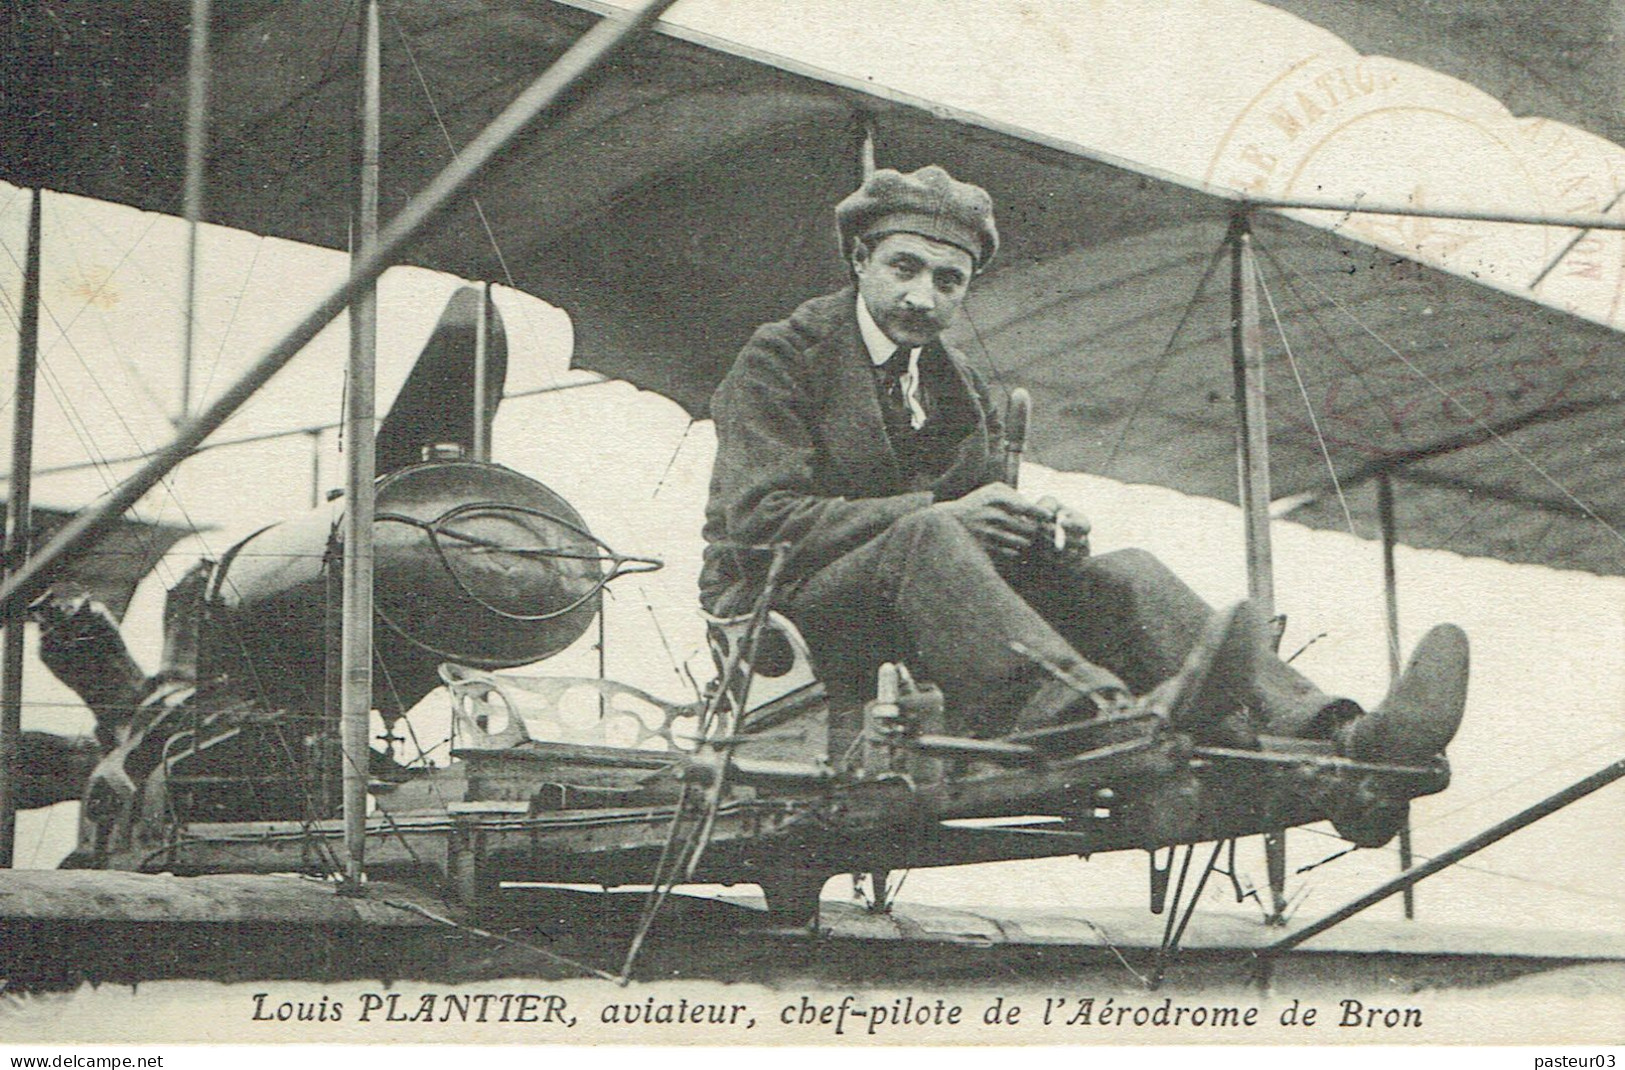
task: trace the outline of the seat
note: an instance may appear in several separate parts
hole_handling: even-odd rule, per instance
[[[747,752],[756,757],[795,760],[824,760],[828,755],[828,703],[824,687],[815,674],[810,648],[793,621],[776,611],[768,611],[751,650],[751,615],[719,617],[706,613],[707,637],[718,675],[711,688],[728,685],[733,709],[739,712],[738,733],[753,737]]]
[[[720,680],[737,657],[732,686],[741,687],[749,679],[749,693],[737,705],[748,724],[752,713],[804,690],[820,686],[814,670],[810,648],[794,623],[778,611],[768,611],[753,651],[747,649],[752,614],[721,618],[705,612],[707,638]]]

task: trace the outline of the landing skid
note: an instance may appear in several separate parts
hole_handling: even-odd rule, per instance
[[[757,881],[763,892],[770,922],[777,927],[788,929],[817,930],[820,916],[820,894],[827,879],[823,874],[782,871],[776,874],[763,876]]]

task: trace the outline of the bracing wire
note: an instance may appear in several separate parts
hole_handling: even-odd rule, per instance
[[[1102,475],[1110,473],[1127,441],[1134,424],[1143,410],[1174,351],[1177,342],[1229,247],[1228,237],[1220,242],[1209,258],[1205,268],[1173,328],[1165,345],[1153,363],[1142,388],[1124,419],[1119,434],[1101,468]]]
[[[640,583],[638,587],[639,594],[649,615],[654,628],[680,685],[686,682],[692,687],[692,677],[685,677],[678,659],[648,595]],[[695,687],[696,700],[703,698]]]
[[[111,483],[106,470],[108,466],[103,455],[90,436],[88,426],[57,380],[48,360],[48,350],[41,350],[38,360],[41,377],[47,381],[47,385],[94,469],[101,475],[104,483],[110,487]],[[56,316],[50,305],[42,298],[39,309],[49,318],[60,333],[66,330]],[[4,310],[14,330],[20,330],[21,325],[16,311],[8,303]],[[8,244],[0,240],[0,251],[4,251],[14,266],[21,268],[21,264]],[[89,368],[81,356],[81,365]],[[71,339],[66,342],[73,349]]]
[[[126,381],[135,387],[155,411],[164,411],[164,404],[147,382],[147,378],[128,356],[124,348],[114,337],[108,323],[107,301],[100,298],[112,282],[110,278],[98,282],[94,290],[86,294],[85,308],[94,307],[97,312],[96,321],[105,340],[105,349],[111,352],[124,368]],[[87,280],[91,278],[80,255],[77,243],[58,241],[58,247],[66,246],[73,259],[79,276]],[[87,214],[76,221],[93,229],[105,244],[113,244],[102,227]],[[58,202],[55,206],[57,211],[66,214],[67,204]],[[174,307],[172,299],[169,304]]]
[[[125,265],[146,240],[162,216],[154,214],[148,220],[139,233],[108,272],[96,289],[85,295],[85,299],[75,311],[68,318],[65,323],[57,320],[53,313],[52,318],[64,342],[73,348],[69,333],[81,314],[101,297],[103,289],[115,278]],[[337,29],[325,60],[325,66],[322,76],[324,80],[329,77],[334,69],[334,61],[340,41],[348,21],[341,19],[337,24]],[[311,107],[307,112],[296,136],[296,145],[301,142],[310,124],[311,119],[315,112],[316,104],[312,101]],[[280,189],[285,187],[291,171],[284,171],[277,184]],[[131,440],[139,447],[141,442],[126,425],[126,432],[130,434]],[[173,488],[166,479],[165,485],[173,498]],[[74,350],[77,357],[84,363],[83,355]],[[221,345],[222,354],[226,343],[223,338]],[[46,354],[42,353],[41,357],[42,365]],[[204,389],[206,394],[208,384],[206,381]],[[182,504],[176,499],[176,503],[179,508]],[[244,289],[248,283],[245,277]],[[211,379],[214,371],[211,367]],[[8,256],[11,250],[6,249]],[[184,506],[181,512],[185,515]],[[98,381],[98,389],[102,388]],[[348,6],[353,8],[353,4]]]
[[[1550,275],[1575,248],[1593,232],[1593,228],[1587,227],[1576,230],[1567,243],[1554,255],[1547,262],[1528,284],[1528,289],[1534,291]],[[1601,208],[1596,214],[1601,215],[1609,215],[1625,196],[1625,188],[1614,194]]]
[[[1319,298],[1301,291],[1294,279],[1305,279],[1304,273],[1290,267],[1272,247],[1255,243],[1255,247],[1261,255],[1269,260],[1286,292],[1297,301],[1301,310],[1317,327],[1327,343],[1329,352],[1343,372],[1360,385],[1372,399],[1377,399],[1382,393],[1384,388],[1367,373],[1370,362],[1349,357],[1340,345],[1338,334],[1327,322],[1321,313],[1333,307],[1322,290]],[[1392,296],[1378,287],[1372,287],[1369,292],[1351,298],[1343,303],[1351,310],[1368,303],[1386,306],[1393,303]],[[1400,421],[1392,421],[1389,428],[1408,446],[1414,448],[1420,444],[1409,433],[1408,425]]]
[[[1583,898],[1616,903],[1625,903],[1625,896],[1613,895],[1496,869],[1463,860],[1454,863],[1453,867],[1489,876],[1573,895]],[[1342,839],[1334,833],[1311,826],[1298,826],[1301,831],[1329,839]],[[1430,861],[1433,856],[1419,853],[1413,853],[1413,865]],[[1352,852],[1340,852],[1336,857],[1340,858]]]
[[[452,159],[457,159],[460,153],[409,35],[401,21],[394,12],[386,9],[385,16],[394,30],[435,125]],[[497,237],[481,198],[476,195],[469,198],[492,252],[508,285],[515,290],[519,288],[512,269]],[[683,431],[651,496],[657,497],[679,456],[695,421],[691,418]],[[595,594],[618,575],[643,569],[622,569],[622,560],[617,558],[612,564],[611,576],[590,594]],[[656,627],[674,670],[682,680],[675,657],[656,617]],[[652,604],[640,587],[640,595],[653,618],[654,612]],[[534,334],[535,328],[526,309],[525,320],[527,328]],[[600,604],[598,612],[605,613],[607,608]],[[640,559],[624,559],[630,562]]]
[[[672,471],[686,443],[690,433],[697,422],[697,418],[690,416],[660,476],[656,482],[650,496],[651,501],[658,497]]]
[[[1007,391],[1003,371],[994,359],[970,308],[962,304],[959,314],[971,331],[984,363],[991,373],[995,385],[1001,390]]]
[[[1625,740],[1625,733],[1619,733],[1572,752],[1515,780],[1501,784],[1442,813],[1430,816],[1429,820],[1413,825],[1413,829],[1423,829],[1436,826],[1451,817],[1501,796],[1507,791],[1525,784],[1599,750],[1616,747],[1621,740]],[[1591,899],[1613,902],[1625,902],[1625,897],[1617,897],[1583,888],[1538,879],[1463,861],[1455,864],[1458,868]],[[1351,847],[1294,871],[1300,873],[1320,868],[1366,849]],[[1343,840],[1339,835],[1313,826],[1305,825],[1297,829],[1325,838]],[[1416,854],[1412,863],[1428,861],[1432,856]],[[1307,892],[1306,884],[1300,888],[1300,892]]]
[[[1563,756],[1513,780],[1498,784],[1483,793],[1458,802],[1453,808],[1430,816],[1427,821],[1412,827],[1426,828],[1436,825],[1458,814],[1487,802],[1497,800],[1505,793],[1573,763],[1600,750],[1617,748],[1620,743],[1625,740],[1625,733],[1618,733]]]
[[[66,406],[70,411],[70,422],[74,422],[76,431],[80,430],[79,425],[84,423],[82,418],[75,419],[71,411],[71,406]],[[53,383],[53,387],[58,395],[59,404],[63,402],[62,390]],[[512,279],[511,272],[508,271],[507,265],[505,259],[503,259],[503,266],[504,272],[508,275],[511,285],[512,283]],[[494,235],[491,235],[493,244],[499,259],[502,259],[502,254],[500,248],[495,245]],[[245,276],[243,284],[243,290],[246,291],[250,281],[251,273],[250,276]],[[186,512],[184,505],[177,499],[176,502],[177,506],[181,508],[184,515]],[[173,489],[166,480],[165,486],[173,498]],[[126,259],[134,252],[134,246],[130,251],[125,254]],[[481,208],[481,214],[482,222],[485,222],[483,208]],[[488,235],[490,234],[489,222],[485,223]],[[217,353],[215,365],[218,366],[219,353]],[[223,340],[221,346],[221,352],[223,352],[225,343]],[[66,328],[58,328],[63,330],[64,338],[66,335]],[[76,355],[80,356],[81,361],[83,364],[83,357],[75,351]],[[211,377],[215,368],[210,369]],[[233,317],[235,321],[235,309],[234,308]],[[438,122],[439,118],[438,112],[436,117]],[[332,52],[329,53],[329,58],[331,58]],[[258,255],[258,250],[256,250],[256,258]],[[414,66],[417,64],[414,58]],[[619,560],[615,564],[620,565]],[[442,123],[442,129],[444,133],[444,128]],[[106,478],[105,471],[104,473],[104,479]],[[100,384],[98,382],[98,388],[100,388]],[[422,748],[419,746],[420,753]],[[419,73],[421,78],[421,70]],[[140,245],[138,241],[136,245]],[[103,390],[104,396],[105,394],[105,390]],[[126,424],[126,428],[128,431],[128,427]],[[308,123],[308,116],[307,118],[307,125]],[[94,378],[94,373],[92,373],[92,374]],[[427,88],[425,84],[425,89]],[[122,416],[120,418],[122,421]],[[190,520],[189,515],[188,518]]]
[[[86,452],[96,463],[96,469],[106,488],[112,489],[114,482],[105,456],[95,444],[88,425],[74,404],[71,395],[56,378],[46,352],[41,352],[38,362],[41,376],[48,384],[53,396]],[[65,324],[59,319],[51,305],[42,300],[39,306],[57,331],[62,344],[66,345],[109,406],[131,442],[140,447],[140,439],[81,351],[68,333],[79,313]],[[176,494],[172,479],[167,477],[160,482],[166,494],[175,504],[186,523],[196,531],[200,529]],[[151,533],[137,529],[136,537],[145,540],[150,553],[157,545]],[[158,566],[168,570],[166,555],[156,555]],[[16,259],[11,249],[0,242],[0,246],[15,265]],[[91,302],[87,301],[79,312]]]
[[[385,8],[385,15],[395,30],[435,123],[453,159],[457,159],[460,153],[439,108],[424,72],[404,28],[392,10]],[[511,288],[519,289],[479,197],[473,195],[471,202],[506,281]]]
[[[1059,341],[1050,340],[1046,347],[1035,352],[1016,355],[1002,365],[996,360],[972,305],[974,300],[968,299],[960,313],[971,331],[979,356],[995,384],[1004,389],[1007,378],[1054,358],[1056,354],[1109,339],[1132,326],[1141,326],[1161,316],[1164,307],[1155,303],[1147,304],[1128,317],[1079,332],[1072,332]],[[1143,277],[1203,262],[1203,255],[1183,255],[1161,262],[1153,269],[1141,268],[1129,274],[1085,288],[1061,293],[1053,299],[1040,302],[1004,319],[988,332],[1004,330],[1011,322],[1042,314],[1068,304],[1114,290],[1122,290]],[[1080,389],[1087,389],[1096,380],[1120,379],[1177,351],[1171,347],[1162,358],[1126,361],[1100,371],[1094,378],[1084,377],[1078,381]]]
[[[459,159],[460,151],[453,139],[405,28],[391,9],[386,7],[383,13],[394,29],[433,119],[453,160]],[[472,194],[469,199],[508,286],[515,291],[520,291],[513,272],[497,238],[481,198]],[[540,334],[531,316],[530,306],[526,304],[523,308],[524,323],[534,345],[541,350]]]
[[[452,159],[457,159],[460,151],[442,112],[422,63],[418,63],[418,54],[405,27],[393,12],[385,9],[385,15],[401,43],[401,49],[406,55],[406,61],[413,71],[413,78],[417,81],[432,118],[448,153],[452,154]],[[487,240],[509,287],[518,290],[518,284],[513,277],[513,271],[492,226],[482,199],[475,195],[469,199]],[[671,473],[695,424],[694,417],[689,419],[671,452],[665,468],[656,482],[649,499],[658,498],[667,478]],[[526,310],[525,326],[535,333],[535,324],[531,324],[530,316]],[[677,663],[666,643],[666,651],[675,671]],[[647,601],[647,595],[643,595],[648,612],[653,616],[653,605]],[[661,634],[661,642],[665,642],[665,634]],[[600,606],[600,614],[604,611]]]
[[[66,400],[63,392],[53,381],[52,386],[53,391],[57,396],[59,404],[64,406],[68,413],[71,425],[75,426],[76,434],[80,431],[79,425],[84,423],[83,418],[75,419],[72,409],[71,403]],[[70,347],[74,349],[75,355],[80,357],[81,364],[84,363],[83,357],[73,345],[72,341],[67,336],[67,328],[58,323],[58,328],[62,333],[64,340],[66,340]],[[329,70],[331,70],[331,63],[332,57],[337,46],[337,41],[335,38],[335,43],[333,49],[329,51],[328,58],[328,62]],[[183,504],[176,498],[176,504],[182,510],[183,515],[187,515],[188,522],[191,520]],[[173,488],[167,479],[164,484],[166,490],[168,490],[171,496],[174,497]],[[125,255],[125,259],[127,260],[136,246],[140,245],[139,239]],[[251,275],[244,278],[243,289],[246,291]],[[86,370],[92,375],[93,381],[95,377],[94,373],[87,365]],[[98,383],[98,389],[101,389],[104,397],[106,393],[105,389],[102,389],[99,382]],[[124,422],[122,414],[118,414],[119,421]],[[221,352],[223,352],[225,343],[223,340],[221,347]],[[104,469],[103,476],[105,482],[107,477]],[[125,423],[126,431],[130,431],[127,423]],[[306,121],[308,127],[309,117],[307,114]],[[252,682],[257,686],[259,682],[256,680]],[[132,432],[130,432],[133,440],[136,439]],[[344,24],[341,21],[340,26],[341,31]],[[217,364],[219,355],[217,352],[216,359]],[[87,449],[91,449],[87,441]],[[194,521],[192,525],[195,529],[196,525]],[[115,412],[117,415],[117,407],[115,406]],[[47,375],[49,375],[49,369],[47,368]],[[93,300],[95,295],[90,295]],[[255,255],[258,256],[258,248]],[[233,315],[235,320],[235,308]],[[284,180],[286,179],[286,175],[284,175]],[[149,222],[149,231],[151,225]],[[261,247],[264,246],[262,241]],[[210,370],[212,375],[213,369]]]
[[[1316,439],[1318,449],[1326,468],[1344,516],[1349,533],[1357,536],[1357,530],[1334,462],[1289,340],[1264,274],[1255,260],[1253,266],[1255,277],[1265,298],[1275,327],[1282,344],[1284,353]]]
[[[191,454],[195,456],[215,450],[256,444],[288,438],[318,435],[341,428],[343,422],[328,422],[210,441],[200,444]],[[33,473],[37,477],[81,471],[102,466],[111,467],[145,461],[151,453],[135,453],[109,457],[103,462],[74,463],[39,467]],[[601,385],[611,381],[587,372],[590,377],[577,381],[552,384],[505,394],[504,401]],[[0,299],[0,308],[5,310],[15,326],[16,318]],[[0,483],[8,478],[0,472]]]
[[[1573,493],[1542,466],[1442,386],[1435,379],[1369,326],[1342,302],[1309,277],[1300,275],[1303,281],[1346,316],[1355,326],[1400,362],[1450,406],[1470,420],[1473,425],[1503,448],[1514,458],[1552,488],[1590,519],[1595,522],[1625,547],[1625,535]]]
[[[232,306],[232,312],[199,390],[199,397],[207,397],[217,374],[241,305],[241,298],[246,292],[266,242],[265,236],[260,235],[244,274],[242,286]],[[356,21],[357,4],[353,0],[343,7],[337,20],[319,73],[313,84],[324,85],[335,73],[339,48],[350,28]],[[279,200],[287,191],[295,161],[301,152],[312,121],[319,107],[319,95],[312,92],[309,105],[295,133],[292,147],[288,155],[289,165],[277,178],[273,196]]]
[[[1267,246],[1255,243],[1255,248],[1271,262],[1288,293],[1300,302],[1304,312],[1317,327],[1325,338],[1331,354],[1340,362],[1341,366],[1373,396],[1377,395],[1377,388],[1368,381],[1359,363],[1346,357],[1340,346],[1336,335],[1326,323],[1308,296],[1304,295],[1294,282],[1294,272]],[[1465,515],[1456,527],[1443,531],[1441,538],[1446,542],[1455,537],[1459,531],[1471,525],[1473,521],[1470,513]]]
[[[607,981],[616,982],[622,980],[615,975],[532,943],[455,921],[433,912],[415,903],[387,899],[381,901],[387,906],[423,917],[439,925],[497,943],[511,946],[546,959],[554,963]]]
[[[17,200],[30,191],[27,187],[19,186],[12,186],[10,195],[6,199],[3,205],[0,205],[0,218],[9,215]]]
[[[60,341],[66,345],[110,408],[129,441],[138,448],[143,448],[140,437],[125,416],[122,408],[113,398],[80,349],[67,333],[68,328],[58,322],[53,311],[49,313],[60,334]],[[161,483],[166,497],[172,501],[186,524],[201,536],[200,526],[191,515],[175,491],[173,479],[167,476]],[[104,483],[111,489],[112,483],[110,465],[104,453],[101,466]],[[155,516],[162,516],[164,509],[161,500],[156,506]],[[158,562],[167,570],[167,564],[161,556]],[[44,361],[43,355],[40,361],[43,367]],[[95,302],[90,300],[85,307]]]

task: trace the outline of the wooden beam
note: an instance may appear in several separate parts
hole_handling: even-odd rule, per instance
[[[1396,683],[1401,673],[1401,659],[1395,556],[1397,541],[1397,528],[1395,520],[1392,479],[1384,472],[1377,480],[1377,500],[1382,539],[1386,633],[1389,662],[1390,688]],[[1410,818],[1408,812],[1399,832],[1398,846],[1401,871],[1411,869],[1413,860]],[[1403,892],[1403,909],[1407,920],[1415,917],[1415,887],[1406,887]]]
[[[31,191],[20,316],[11,459],[11,494],[5,513],[3,570],[9,575],[25,563],[30,550],[32,531],[31,493],[42,248],[42,194],[37,187]],[[15,862],[15,828],[21,730],[22,690],[26,620],[20,613],[4,616],[3,648],[0,652],[0,866],[11,867]]]
[[[345,889],[358,894],[363,880],[368,779],[370,766],[369,725],[373,694],[372,663],[375,473],[375,432],[377,304],[375,282],[359,288],[351,301],[345,442],[347,457],[343,522],[341,696],[342,802],[345,854]],[[363,0],[360,10],[361,27],[358,63],[361,74],[358,108],[358,176],[352,270],[364,262],[376,247],[378,226],[381,55],[379,0]]]
[[[1275,610],[1269,507],[1271,498],[1268,447],[1267,399],[1265,389],[1256,263],[1247,215],[1237,214],[1230,231],[1232,274],[1231,354],[1237,424],[1236,443],[1239,496],[1245,528],[1248,595],[1265,617],[1274,620]],[[1264,845],[1271,898],[1269,923],[1281,924],[1285,914],[1285,829],[1264,833]]]

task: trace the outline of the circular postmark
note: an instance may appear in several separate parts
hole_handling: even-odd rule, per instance
[[[1625,151],[1583,131],[1552,120],[1514,117],[1497,101],[1465,83],[1408,63],[1352,53],[1317,52],[1287,67],[1256,91],[1223,130],[1204,175],[1205,181],[1260,197],[1469,208],[1547,215],[1598,213],[1611,209],[1625,177]],[[1549,330],[1535,330],[1523,344],[1506,344],[1522,327],[1544,317],[1538,306],[1511,307],[1498,324],[1482,323],[1451,303],[1439,277],[1392,259],[1384,264],[1386,308],[1358,320],[1359,299],[1327,289],[1310,295],[1359,326],[1353,331],[1378,359],[1327,378],[1313,402],[1322,414],[1317,432],[1333,443],[1370,454],[1392,454],[1416,443],[1409,431],[1426,422],[1437,435],[1484,433],[1509,418],[1562,405],[1595,368],[1597,345],[1560,343]],[[1445,218],[1313,212],[1300,217],[1359,242],[1605,323],[1620,325],[1625,312],[1625,234]],[[1407,352],[1405,337],[1476,351],[1479,365],[1430,364],[1427,352]]]
[[[1465,83],[1404,62],[1352,54],[1308,56],[1274,77],[1251,97],[1221,135],[1204,176],[1207,182],[1262,196],[1504,210],[1546,215],[1598,213],[1610,208],[1625,176],[1625,151],[1577,128],[1542,118],[1515,118],[1493,99]],[[1609,324],[1619,320],[1625,288],[1625,243],[1619,232],[1590,232],[1570,249],[1574,230],[1461,220],[1350,214],[1336,227],[1342,233],[1517,292],[1529,292],[1536,277],[1544,275],[1535,293],[1548,302]]]

